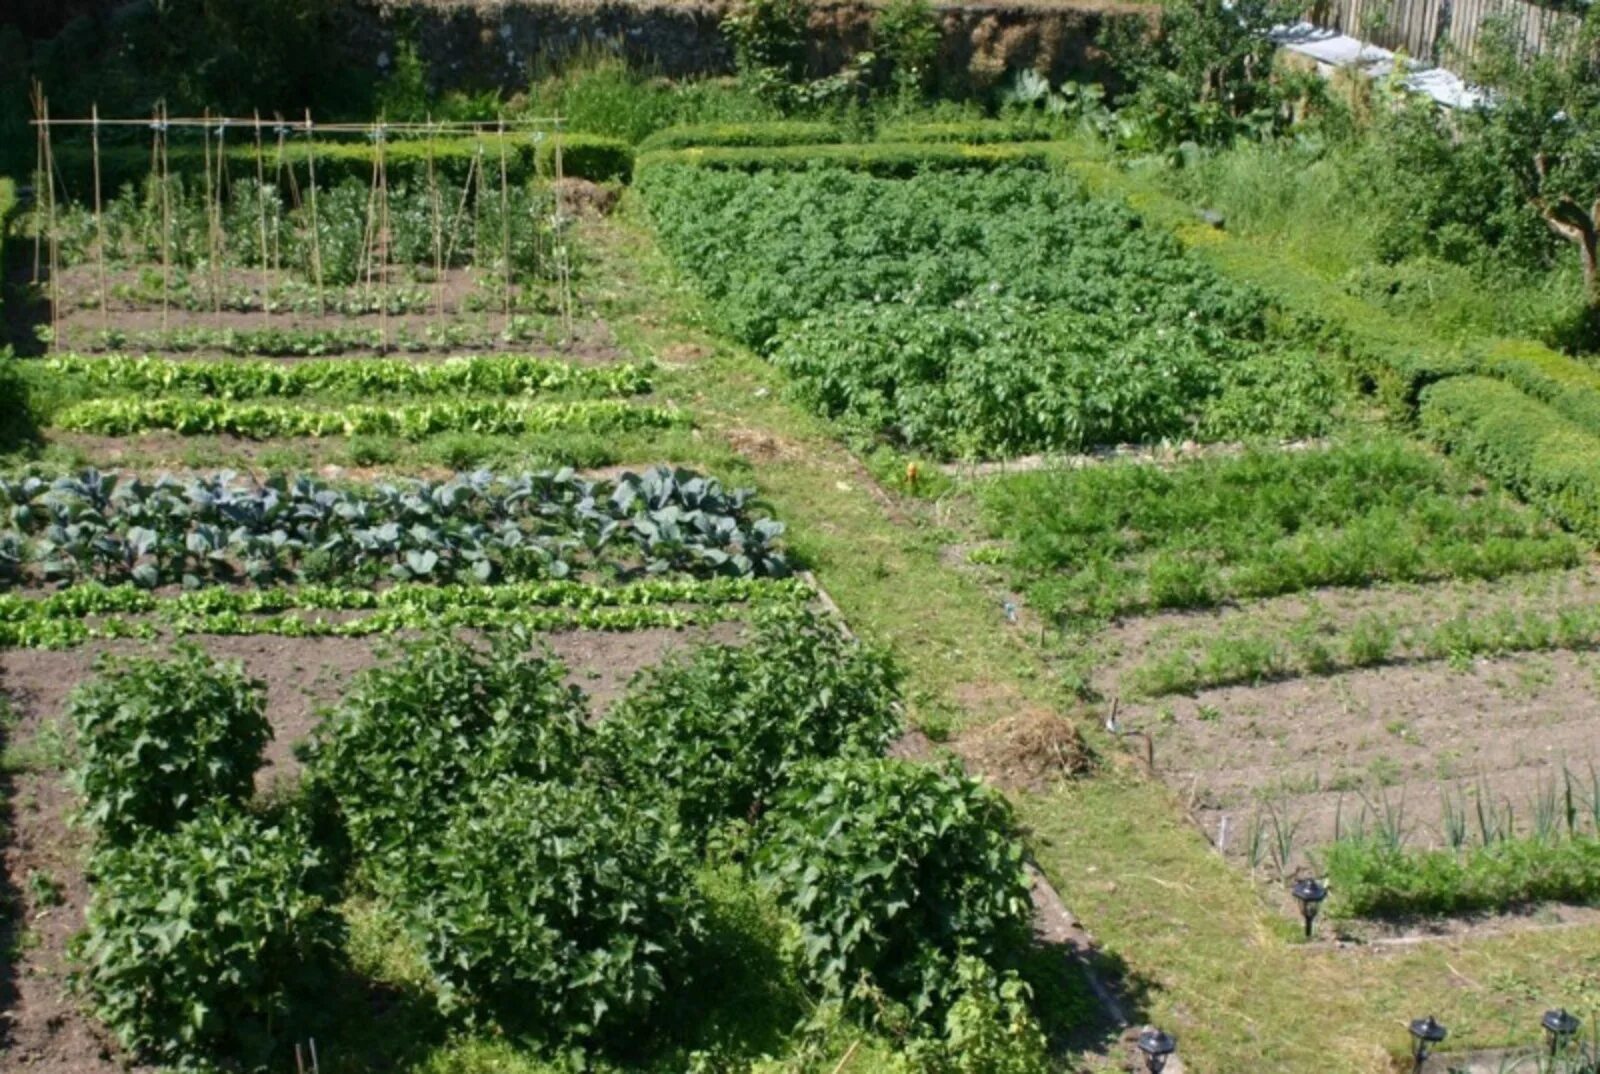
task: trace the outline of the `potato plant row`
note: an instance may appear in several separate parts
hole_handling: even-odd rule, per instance
[[[945,456],[999,456],[1186,435],[1217,439],[1299,436],[1322,431],[1343,397],[1337,378],[1314,353],[1288,345],[1268,328],[1273,313],[1261,292],[1227,280],[1121,205],[1090,196],[1072,177],[1044,167],[932,172],[895,180],[828,166],[796,172],[716,170],[664,163],[639,180],[666,249],[703,292],[727,332],[764,352],[795,376],[798,395],[813,408],[862,432]]]
[[[605,576],[782,576],[789,566],[777,543],[784,526],[761,508],[750,490],[726,490],[717,480],[687,471],[657,468],[604,481],[587,480],[566,469],[511,476],[481,471],[444,481],[420,481],[341,488],[305,476],[250,483],[228,473],[182,480],[165,477],[153,482],[88,470],[76,476],[0,481],[6,528],[0,532],[0,579],[11,585],[34,583],[125,582],[147,589],[178,582],[189,588],[246,580],[262,585],[295,582],[369,583],[376,580],[477,583],[567,577],[575,570]]]

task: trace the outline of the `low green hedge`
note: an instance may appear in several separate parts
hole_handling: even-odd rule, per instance
[[[975,145],[952,143],[903,143],[835,144],[768,147],[710,147],[644,152],[636,160],[635,173],[663,164],[680,164],[731,170],[803,169],[819,165],[843,166],[887,178],[903,178],[922,171],[996,167],[1002,165],[1049,166],[1063,159],[1065,148],[1061,143],[1030,142]]]
[[[775,121],[771,122],[682,125],[664,129],[653,134],[640,143],[640,151],[676,149],[712,146],[741,147],[773,147],[799,145],[837,144],[845,140],[844,131],[832,123],[812,121]]]
[[[547,136],[537,141],[527,134],[490,134],[481,138],[395,139],[386,144],[386,170],[389,183],[425,182],[430,162],[441,179],[460,184],[465,179],[480,151],[491,184],[497,182],[503,146],[508,178],[514,183],[555,172],[555,140]],[[322,142],[311,144],[292,138],[284,147],[285,164],[294,169],[297,182],[303,185],[309,178],[309,163],[314,156],[318,186],[333,185],[351,177],[367,183],[372,179],[375,150],[370,142]],[[625,141],[596,135],[567,132],[560,140],[563,175],[600,182],[625,180],[631,171],[633,151]],[[152,173],[149,148],[120,146],[101,150],[102,187],[111,192],[128,183],[140,183]],[[85,197],[92,186],[92,155],[83,146],[63,145],[54,152],[70,194]],[[234,177],[253,177],[257,171],[253,136],[241,132],[228,149],[228,173]],[[203,175],[204,146],[175,140],[168,152],[168,166],[173,173]],[[266,171],[273,175],[278,160],[275,142],[263,146]]]
[[[1589,432],[1600,436],[1600,372],[1581,362],[1536,343],[1521,341],[1502,341],[1489,346],[1474,363],[1477,371],[1509,382],[1530,396],[1543,402]]]
[[[1326,851],[1326,864],[1337,914],[1352,916],[1399,916],[1493,910],[1539,901],[1590,902],[1600,893],[1600,840],[1588,835],[1559,840],[1511,839],[1460,850],[1411,850],[1380,842],[1348,840],[1335,843]]]
[[[1532,502],[1576,532],[1600,541],[1600,437],[1508,382],[1484,376],[1460,376],[1437,382],[1422,390],[1419,414],[1424,433],[1432,440],[1468,459],[1474,466]]]
[[[903,121],[884,124],[878,131],[878,141],[892,143],[942,143],[987,144],[1042,141],[1051,141],[1061,133],[1060,127],[1035,119],[1025,120],[965,120],[934,122],[924,121]]]

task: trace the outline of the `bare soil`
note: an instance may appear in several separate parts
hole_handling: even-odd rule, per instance
[[[83,926],[90,888],[84,874],[87,834],[70,823],[75,801],[63,772],[48,766],[58,760],[40,748],[63,735],[65,701],[75,685],[88,677],[99,654],[152,651],[146,643],[119,640],[60,652],[17,650],[0,652],[0,688],[11,700],[18,722],[6,736],[11,746],[42,760],[13,775],[0,775],[0,817],[9,836],[1,852],[0,895],[12,899],[14,916],[0,919],[0,949],[17,952],[0,963],[0,1072],[27,1071],[31,1074],[106,1074],[127,1069],[112,1040],[79,1006],[68,990],[68,942]],[[251,637],[206,637],[199,642],[212,655],[241,661],[249,674],[267,683],[267,715],[273,729],[258,787],[295,779],[300,768],[293,749],[317,727],[324,707],[335,701],[353,676],[379,661],[382,643],[371,639]],[[701,629],[618,632],[577,631],[545,635],[544,642],[569,667],[568,681],[588,694],[596,719],[602,716],[637,672],[702,639],[733,641],[741,627],[735,622]],[[46,878],[60,900],[58,905],[45,891]]]
[[[403,334],[423,340],[428,326],[455,323],[474,326],[484,351],[527,350],[530,344],[497,342],[506,318],[499,281],[470,269],[448,270],[439,284],[408,283],[392,274],[390,289],[426,292],[427,307],[406,313],[340,313],[331,309],[319,313],[314,307],[278,310],[267,315],[258,310],[186,309],[174,304],[164,311],[159,301],[108,297],[104,310],[100,308],[98,271],[91,263],[62,271],[59,284],[60,310],[55,326],[57,350],[89,350],[106,328],[133,334],[185,329],[310,331],[357,328],[374,331],[385,325],[391,339]],[[626,358],[606,321],[583,307],[580,296],[573,297],[577,305],[570,337],[558,339],[559,321],[553,314],[535,314],[548,318],[550,336],[539,348],[572,360],[602,363]],[[231,268],[223,279],[223,288],[259,292],[264,279],[260,271]],[[140,269],[108,271],[106,290],[138,284]],[[487,308],[468,309],[468,297],[475,295]],[[353,348],[345,353],[359,355],[374,353],[371,348]],[[513,297],[513,315],[531,312],[516,306],[520,299]],[[285,276],[267,274],[274,287]],[[196,275],[197,287],[207,282]],[[375,283],[370,293],[382,293]],[[341,289],[330,288],[327,293],[332,296]],[[360,288],[345,290],[359,295]]]
[[[1374,824],[1386,814],[1401,822],[1417,844],[1442,844],[1443,801],[1447,795],[1472,813],[1479,796],[1501,808],[1509,801],[1521,826],[1531,824],[1536,797],[1561,786],[1564,768],[1587,781],[1591,765],[1600,766],[1600,712],[1594,655],[1559,652],[1479,661],[1460,668],[1443,662],[1361,670],[1324,677],[1202,691],[1197,695],[1123,707],[1124,724],[1153,734],[1156,770],[1182,795],[1207,833],[1231,858],[1248,858],[1252,829],[1265,828],[1266,859],[1270,861],[1274,822],[1294,832],[1290,865],[1302,859],[1305,850],[1331,841],[1339,825]]]

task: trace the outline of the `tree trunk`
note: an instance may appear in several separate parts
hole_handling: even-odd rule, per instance
[[[1579,243],[1585,286],[1585,293],[1588,307],[1596,314],[1600,314],[1600,219],[1597,219],[1594,227],[1589,228]]]

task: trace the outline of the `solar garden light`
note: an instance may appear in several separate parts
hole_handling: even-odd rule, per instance
[[[1151,1074],[1161,1074],[1167,1063],[1170,1056],[1176,1051],[1177,1043],[1174,1037],[1152,1026],[1140,1033],[1137,1042],[1137,1047],[1144,1057],[1147,1071]]]
[[[1581,1020],[1563,1008],[1545,1011],[1540,1022],[1546,1034],[1550,1054],[1554,1056],[1570,1042],[1581,1026]]]
[[[1409,1026],[1409,1031],[1413,1039],[1412,1050],[1414,1061],[1414,1074],[1420,1074],[1435,1045],[1440,1043],[1447,1037],[1447,1029],[1431,1015],[1425,1018],[1412,1020]]]
[[[1308,941],[1312,936],[1314,922],[1320,910],[1321,903],[1327,898],[1328,889],[1313,877],[1306,877],[1295,881],[1291,888],[1291,894],[1299,903],[1304,922],[1305,937]]]

